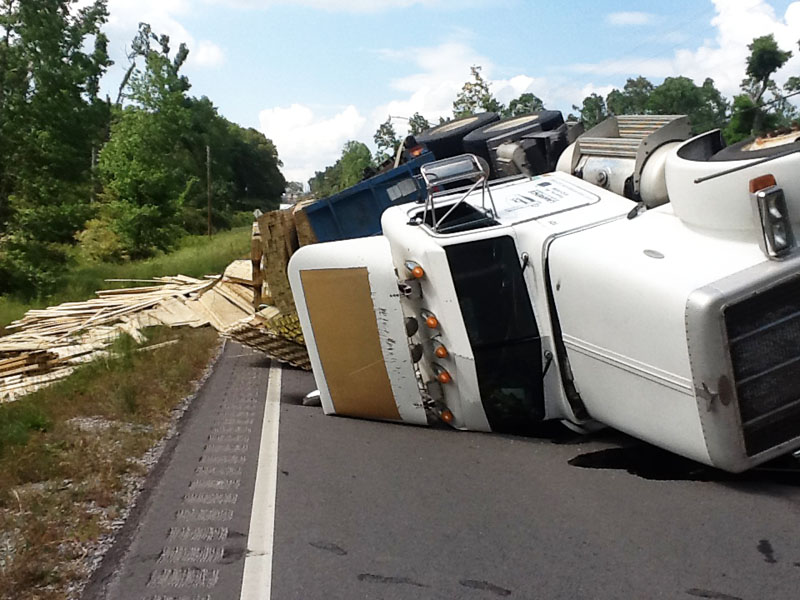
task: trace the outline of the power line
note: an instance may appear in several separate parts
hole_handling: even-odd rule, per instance
[[[711,9],[705,8],[675,25],[667,28],[653,34],[655,36],[665,36],[675,33],[682,33],[682,30],[689,24],[697,22],[698,20],[716,13],[716,9]],[[618,56],[614,61],[619,61],[624,58],[635,55],[641,49],[652,45],[652,41],[645,41],[629,49]],[[683,42],[678,42],[666,50],[662,50],[657,52],[647,58],[653,58],[673,51]]]
[[[763,109],[764,108],[783,101],[794,96],[800,95],[800,90],[799,90],[783,96],[772,91],[777,97],[770,101],[756,106],[744,107],[740,112]]]

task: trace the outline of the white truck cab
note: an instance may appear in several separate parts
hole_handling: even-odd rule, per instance
[[[800,447],[800,252],[795,250],[793,230],[800,225],[800,153],[722,161],[709,160],[722,146],[717,131],[681,143],[666,138],[656,166],[667,195],[647,211],[624,196],[564,172],[487,183],[488,170],[481,160],[469,154],[428,164],[421,170],[430,194],[425,204],[392,207],[382,215],[383,236],[306,246],[293,255],[288,272],[324,410],[331,414],[425,425],[440,420],[458,429],[514,433],[533,432],[542,421],[557,419],[579,430],[603,424],[694,460],[737,473]],[[583,163],[571,148],[566,170]],[[638,163],[641,182],[655,179]],[[465,179],[471,185],[453,190],[452,185]],[[616,172],[606,182],[623,181]]]

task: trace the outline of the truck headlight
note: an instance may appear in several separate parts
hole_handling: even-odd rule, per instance
[[[782,188],[777,186],[773,177],[768,176],[751,181],[751,196],[754,212],[760,224],[761,234],[759,238],[759,243],[763,252],[770,258],[777,259],[781,258],[795,247],[796,242],[789,216],[787,203]],[[759,183],[768,183],[768,187],[760,187]]]

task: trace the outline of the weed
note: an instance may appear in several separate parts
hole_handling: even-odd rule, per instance
[[[100,536],[110,532],[110,523],[123,510],[125,481],[131,474],[142,474],[141,457],[165,434],[173,409],[189,391],[191,382],[201,374],[216,344],[216,333],[209,328],[197,330],[174,330],[155,328],[146,332],[148,345],[178,338],[181,343],[140,353],[131,338],[118,341],[110,358],[85,365],[69,378],[12,403],[0,406],[0,577],[0,599],[27,600],[65,598],[67,588],[88,575],[85,552]]]
[[[29,403],[19,405],[11,404],[0,410],[0,457],[7,445],[21,445],[26,443],[32,432],[48,430],[52,424],[45,412],[38,405]]]
[[[250,227],[242,227],[218,234],[211,238],[204,236],[190,236],[184,239],[176,251],[146,260],[124,263],[76,262],[62,277],[58,293],[39,298],[21,298],[0,296],[0,335],[4,330],[4,326],[22,317],[27,310],[72,301],[80,301],[94,296],[96,290],[131,286],[125,282],[109,283],[106,279],[149,279],[166,275],[182,274],[194,277],[201,277],[207,274],[220,273],[230,262],[249,253]]]

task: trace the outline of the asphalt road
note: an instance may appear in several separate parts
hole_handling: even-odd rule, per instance
[[[793,600],[800,598],[800,471],[778,465],[735,477],[681,460],[618,434],[606,433],[586,438],[558,430],[538,438],[518,438],[325,417],[319,408],[301,406],[301,397],[315,386],[311,374],[284,368],[282,376],[271,595],[273,599],[569,599],[640,599]],[[199,600],[239,599],[249,516],[261,508],[251,504],[269,361],[231,344],[189,416],[179,442],[154,480],[144,509],[104,565],[86,597]],[[235,455],[240,471],[217,475],[202,465],[229,466]],[[202,500],[213,513],[184,512]],[[210,436],[241,435],[238,442]]]

